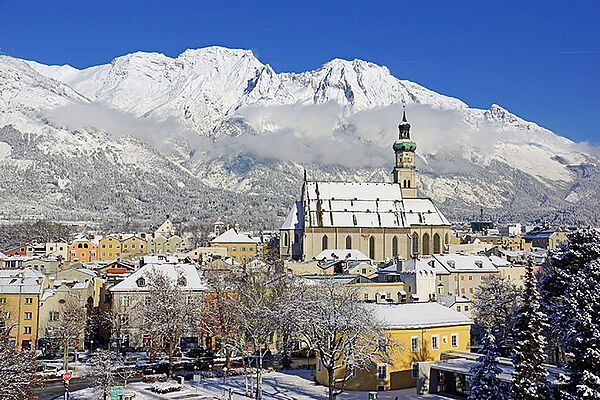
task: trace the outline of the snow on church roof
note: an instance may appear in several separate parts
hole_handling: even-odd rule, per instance
[[[303,225],[304,219],[303,211],[302,202],[295,202],[280,229],[303,229]]]
[[[415,199],[403,199],[400,185],[393,183],[362,183],[340,182],[318,182],[306,182],[305,202],[308,206],[308,224],[312,227],[380,227],[388,228],[397,227],[409,227],[413,225],[449,225],[449,222],[437,208],[430,199],[425,198]]]

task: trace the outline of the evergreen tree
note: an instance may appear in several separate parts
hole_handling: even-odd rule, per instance
[[[507,399],[507,385],[499,379],[498,375],[500,374],[501,370],[495,363],[498,351],[493,334],[487,334],[484,339],[483,345],[482,354],[477,360],[478,363],[471,369],[472,376],[471,379],[471,394],[467,400],[503,400]]]
[[[541,311],[539,301],[539,294],[535,277],[533,273],[533,267],[530,261],[527,267],[525,282],[525,288],[522,301],[522,306],[517,316],[514,335],[515,341],[513,360],[515,371],[513,378],[513,400],[543,400],[547,399],[546,371],[542,364],[544,360],[544,349],[545,341],[541,333],[545,323],[545,314]]]
[[[569,244],[553,254],[540,279],[545,306],[549,313],[560,346],[567,356],[566,370],[569,380],[564,394],[566,398],[581,399],[600,399],[600,232],[596,229],[580,229],[570,236]]]

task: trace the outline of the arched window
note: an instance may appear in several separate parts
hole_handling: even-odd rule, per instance
[[[408,186],[406,187],[410,188],[411,186],[411,182],[412,181],[408,180]]]
[[[369,256],[371,259],[375,259],[375,240],[374,236],[371,236],[369,240]]]
[[[296,233],[294,237],[294,243],[299,243],[299,235]]]
[[[396,257],[398,254],[398,240],[396,236],[394,236],[392,240],[392,257]]]
[[[438,233],[435,233],[433,239],[433,253],[436,254],[440,254],[441,252],[441,250],[440,237]]]
[[[424,233],[422,239],[422,254],[425,255],[429,255],[430,253],[429,244],[430,246],[430,238],[428,234],[426,233]]]
[[[328,239],[327,235],[324,235],[322,238],[322,250],[327,250],[328,248]]]
[[[146,285],[145,279],[142,277],[140,277],[136,282],[138,287],[145,287]]]
[[[347,235],[345,241],[346,249],[352,249],[352,239],[350,235]]]
[[[405,179],[403,182],[403,187],[406,188],[407,186],[407,182]]]
[[[84,248],[88,248],[88,244],[86,242],[84,245]]]
[[[80,242],[77,247],[78,248],[83,248],[83,246]]]
[[[448,233],[445,234],[445,239],[444,243],[446,246],[449,242],[448,241]]]
[[[419,252],[419,237],[417,233],[415,232],[412,237],[412,253],[414,254],[418,254]]]

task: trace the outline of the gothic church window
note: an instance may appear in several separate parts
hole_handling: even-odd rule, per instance
[[[438,233],[435,233],[434,237],[433,238],[433,253],[436,254],[440,254],[441,252],[440,237]]]
[[[417,233],[416,232],[413,234],[412,241],[412,253],[414,254],[418,254],[419,252],[419,237]]]
[[[322,250],[327,250],[328,248],[328,239],[327,235],[324,235],[322,238]]]
[[[429,234],[425,233],[422,238],[423,241],[422,246],[422,254],[425,255],[429,255],[430,253],[430,247],[429,249],[430,242]]]
[[[375,240],[374,236],[371,236],[369,240],[369,256],[371,259],[375,259]]]
[[[346,244],[346,249],[352,249],[352,239],[350,235],[349,234],[346,238],[345,243],[346,241],[345,246]]]
[[[396,236],[394,236],[392,240],[392,256],[395,257],[398,255],[398,240]]]

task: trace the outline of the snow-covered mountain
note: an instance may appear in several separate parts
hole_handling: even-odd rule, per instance
[[[219,214],[259,227],[273,226],[298,194],[303,167],[315,178],[354,180],[389,180],[394,159],[390,146],[397,134],[396,128],[404,102],[418,147],[421,193],[437,200],[452,220],[471,215],[481,207],[504,219],[592,220],[591,210],[598,206],[598,161],[590,150],[492,104],[489,110],[472,109],[458,99],[438,94],[415,83],[392,76],[386,67],[359,60],[332,60],[316,70],[299,73],[278,73],[258,60],[251,51],[212,47],[186,51],[174,59],[157,53],[135,53],[116,58],[111,63],[80,70],[67,66],[50,66],[0,55],[0,127],[12,125],[0,131],[0,179],[5,182],[38,173],[54,183],[34,179],[31,190],[44,193],[45,199],[32,201],[47,214],[67,212],[80,216],[101,214],[145,218],[159,211],[210,219]],[[0,210],[29,213],[31,199],[21,199],[19,192],[5,188]],[[95,187],[108,192],[100,197]],[[77,177],[80,169],[89,172]],[[160,186],[168,188],[162,196]]]

